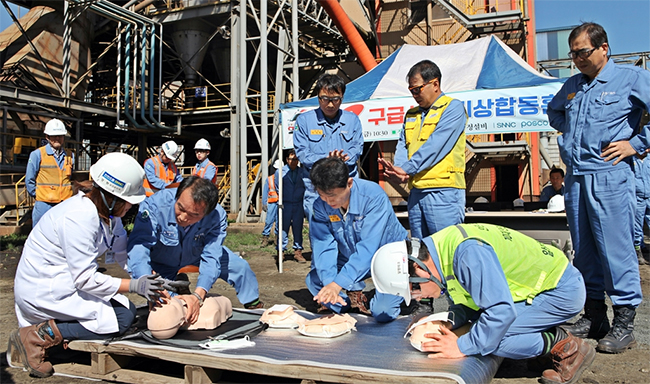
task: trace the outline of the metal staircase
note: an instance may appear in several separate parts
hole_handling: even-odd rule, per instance
[[[472,34],[471,39],[479,37],[484,35],[514,31],[521,31],[523,27],[524,17],[522,10],[518,8],[517,9],[499,10],[499,2],[490,8],[483,5],[477,6],[475,0],[431,0],[437,5],[459,24],[460,24]],[[449,42],[456,42],[449,38]]]

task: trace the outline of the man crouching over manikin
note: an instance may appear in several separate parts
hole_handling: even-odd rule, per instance
[[[310,172],[310,179],[319,195],[313,206],[313,218],[310,224],[310,236],[312,252],[312,261],[311,270],[306,279],[306,283],[315,300],[320,303],[319,313],[329,310],[340,313],[356,308],[362,313],[374,316],[377,321],[383,322],[393,321],[400,313],[400,308],[403,298],[377,292],[371,301],[368,310],[366,297],[362,291],[365,286],[364,279],[370,277],[370,264],[373,255],[383,244],[407,239],[407,232],[398,221],[387,195],[379,185],[373,182],[349,177],[348,167],[342,159],[335,157],[329,157],[316,161]]]

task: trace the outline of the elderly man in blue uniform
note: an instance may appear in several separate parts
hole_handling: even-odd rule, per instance
[[[282,241],[283,251],[286,251],[288,243],[288,232],[290,227],[292,228],[294,257],[294,260],[300,263],[306,263],[306,260],[302,254],[303,248],[303,237],[302,233],[304,220],[303,200],[305,191],[304,183],[301,176],[302,170],[299,166],[299,162],[294,150],[289,150],[286,159],[287,164],[282,169],[282,182],[283,184],[281,200],[282,208]],[[279,190],[280,173],[277,169],[274,177],[276,190]]]
[[[46,145],[31,152],[29,158],[25,176],[25,183],[28,194],[36,199],[32,213],[32,225],[34,228],[42,216],[52,207],[72,196],[71,176],[74,165],[74,154],[64,149],[64,142],[67,131],[62,121],[58,119],[51,119],[45,126],[44,133],[47,141]]]
[[[156,273],[169,280],[175,280],[178,271],[183,267],[190,265],[199,266],[199,273],[195,291],[190,295],[186,295],[182,298],[188,305],[188,319],[196,319],[205,296],[217,279],[221,278],[235,288],[238,298],[246,308],[260,308],[264,305],[259,299],[258,283],[254,274],[247,262],[222,245],[226,235],[227,215],[221,206],[217,204],[217,187],[207,179],[191,176],[182,181],[178,188],[164,189],[141,202],[135,221],[133,230],[128,239],[128,268],[133,278]]]
[[[448,226],[464,222],[465,202],[465,150],[466,144],[464,131],[467,118],[462,102],[445,95],[441,89],[441,71],[436,64],[428,60],[424,60],[412,66],[407,76],[410,91],[419,106],[409,110],[405,117],[404,127],[399,138],[393,164],[381,158],[378,162],[383,165],[386,176],[400,183],[408,181],[410,192],[408,200],[408,213],[411,236],[419,238],[425,237]]]
[[[309,178],[309,173],[316,161],[325,157],[339,157],[348,165],[349,177],[358,177],[357,163],[363,151],[363,135],[361,123],[357,115],[351,112],[340,109],[346,86],[342,78],[336,75],[326,74],[319,78],[316,85],[316,91],[318,96],[319,108],[301,114],[297,117],[293,137],[294,146],[298,159],[303,167],[303,181],[306,188],[303,205],[306,218],[310,221],[313,203],[318,197]]]
[[[633,330],[636,307],[642,302],[642,295],[638,265],[634,247],[635,184],[631,156],[644,154],[649,147],[650,126],[646,126],[636,135],[642,113],[650,107],[650,72],[637,67],[618,65],[608,58],[609,50],[606,32],[599,24],[585,23],[573,29],[569,36],[570,56],[581,73],[570,77],[548,105],[549,124],[563,134],[558,139],[561,156],[567,167],[565,201],[568,222],[575,251],[574,265],[583,273],[587,290],[587,298],[584,315],[573,325],[566,328],[574,335],[599,339],[597,350],[602,352],[619,353],[635,345]],[[613,304],[614,318],[612,328],[608,321],[605,294],[609,296]]]
[[[564,195],[565,191],[564,180],[564,171],[560,168],[555,168],[555,167],[550,170],[550,185],[546,186],[542,191],[540,195],[539,202],[546,202],[550,200],[553,196],[558,195]]]
[[[378,184],[365,180],[349,177],[348,169],[342,159],[330,156],[315,163],[310,173],[312,182],[320,197],[314,203],[312,221],[310,225],[312,256],[311,272],[306,276],[306,283],[315,300],[322,304],[319,311],[331,310],[338,313],[357,307],[361,313],[370,314],[379,322],[393,321],[400,313],[401,297],[378,293],[371,299],[369,311],[366,304],[367,299],[362,291],[365,286],[364,279],[370,277],[370,265],[373,254],[384,244],[406,239],[407,233],[397,219],[387,195]]]
[[[650,224],[650,160],[647,156],[641,157],[634,156],[634,167],[636,191],[636,206],[634,228],[634,245],[639,265],[647,265],[648,263],[643,254],[644,246],[644,223]]]
[[[449,227],[421,240],[414,238],[410,241],[388,244],[378,251],[372,260],[372,277],[377,291],[404,296],[407,302],[413,297],[439,298],[447,292],[453,304],[449,310],[449,319],[453,321],[452,330],[471,322],[469,333],[459,336],[442,326],[441,333],[424,335],[430,339],[422,344],[423,351],[430,352],[429,358],[442,359],[455,359],[470,355],[494,355],[512,359],[527,359],[541,356],[552,358],[553,368],[544,371],[540,380],[544,384],[576,383],[583,371],[594,361],[596,353],[589,343],[566,332],[559,325],[580,312],[586,297],[583,279],[579,271],[571,265],[561,250],[541,243],[514,230],[490,224],[462,224]]]

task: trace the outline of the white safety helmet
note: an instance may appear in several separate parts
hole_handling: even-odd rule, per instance
[[[562,195],[554,195],[549,201],[547,207],[547,211],[550,212],[561,212],[565,211],[564,196]]]
[[[371,264],[371,274],[374,286],[378,292],[399,296],[404,298],[406,305],[410,304],[411,296],[409,278],[407,245],[405,241],[399,241],[386,244],[378,249],[373,258]]]
[[[57,136],[66,135],[67,133],[66,127],[62,121],[58,119],[52,119],[46,123],[44,131],[44,134],[51,136]]]
[[[474,203],[489,203],[488,199],[482,196],[480,196],[474,200]]]
[[[513,207],[516,208],[523,208],[525,203],[523,199],[519,198],[518,198],[513,201]]]
[[[276,169],[279,169],[283,167],[283,164],[281,160],[279,159],[278,159],[273,163],[273,167]]]
[[[94,164],[90,168],[90,175],[93,181],[102,189],[132,204],[138,204],[144,200],[145,196],[145,192],[143,186],[143,182],[145,174],[141,165],[132,157],[126,154],[118,152],[113,152],[103,156]]]
[[[211,148],[210,144],[206,139],[202,138],[196,142],[194,149],[197,150],[211,150]]]
[[[177,161],[176,160],[180,154],[179,146],[173,141],[171,140],[164,143],[163,142],[162,148],[164,153],[167,157],[173,161]]]

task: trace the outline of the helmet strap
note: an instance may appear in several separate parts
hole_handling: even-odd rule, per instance
[[[109,213],[109,217],[112,218],[112,212],[116,203],[117,198],[114,197],[114,198],[110,206],[108,204],[103,191],[100,188],[100,193],[103,201],[106,206],[108,209]]]
[[[417,277],[409,277],[409,282],[414,283],[422,283],[431,281],[438,285],[443,295],[447,288],[441,283],[441,281],[434,277],[431,271],[421,260],[414,256],[410,254],[409,259],[411,260],[424,270],[429,274],[429,278]],[[419,241],[418,246],[419,248]]]

